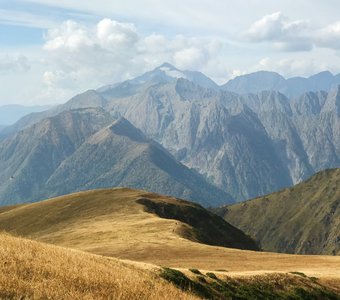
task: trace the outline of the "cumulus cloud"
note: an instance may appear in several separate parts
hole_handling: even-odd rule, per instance
[[[135,26],[132,24],[124,23],[120,23],[116,21],[107,18],[100,21],[97,25],[97,36],[99,43],[103,48],[112,49],[114,50],[118,48],[134,47],[139,38]]]
[[[63,50],[73,52],[78,51],[82,47],[89,47],[93,46],[93,41],[88,35],[86,29],[81,26],[77,23],[73,21],[65,21],[59,28],[55,28],[48,30],[46,37],[45,35],[46,42],[43,49],[50,51],[54,51]]]
[[[268,15],[266,15],[251,25],[244,35],[249,42],[254,43],[267,43],[274,49],[282,51],[309,51],[316,47],[317,48],[325,48],[339,50],[340,48],[340,22],[336,22],[327,26],[318,28],[314,26],[307,20],[298,20],[292,21],[280,12],[278,12]]]
[[[134,24],[119,22],[105,18],[92,27],[82,25],[73,21],[64,22],[61,26],[49,30],[45,36],[45,43],[43,47],[47,55],[47,69],[43,76],[43,84],[50,89],[64,88],[72,91],[98,87],[105,84],[122,81],[158,66],[164,62],[170,62],[182,69],[206,70],[219,55],[224,43],[216,39],[209,39],[193,37],[187,37],[180,35],[170,38],[159,34],[141,35]]]
[[[252,42],[268,42],[272,43],[273,47],[279,50],[288,51],[310,51],[313,47],[313,43],[311,39],[311,29],[310,22],[306,20],[298,20],[292,21],[280,12],[276,12],[265,16],[251,25],[245,35]]]

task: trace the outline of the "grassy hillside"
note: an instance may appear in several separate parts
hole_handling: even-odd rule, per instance
[[[78,193],[37,203],[0,208],[0,229],[37,240],[102,255],[177,268],[198,268],[204,270],[224,270],[228,271],[227,275],[249,275],[278,272],[302,272],[310,276],[326,278],[332,278],[338,282],[340,277],[340,257],[291,255],[241,250],[209,245],[201,242],[208,242],[213,245],[217,239],[226,243],[241,241],[239,232],[235,228],[229,232],[230,227],[226,225],[220,226],[220,221],[216,221],[215,217],[205,211],[199,206],[172,198],[142,191],[122,189],[100,190]],[[203,220],[199,223],[196,216],[203,216]],[[213,240],[207,241],[207,236]]]
[[[180,236],[196,242],[202,242],[207,244],[251,250],[258,250],[257,245],[241,231],[230,225],[221,218],[209,212],[199,205],[190,202],[143,191],[124,188],[99,190],[77,193],[33,204],[13,206],[0,210],[0,228],[19,235],[28,236],[43,241],[68,246],[73,245],[77,248],[88,250],[96,253],[110,249],[110,244],[122,239],[128,242],[134,241],[152,239],[164,232],[164,239],[171,239]],[[170,221],[162,219],[146,212],[154,211]],[[123,242],[122,247],[128,246]]]
[[[198,299],[196,296],[183,292],[172,285],[162,280],[153,272],[122,263],[117,260],[44,244],[15,237],[0,233],[0,299],[189,299]]]
[[[227,221],[241,229],[258,241],[264,250],[270,251],[290,253],[340,255],[340,169],[333,169],[319,172],[308,180],[293,187],[262,197],[242,203],[222,208],[218,211]]]

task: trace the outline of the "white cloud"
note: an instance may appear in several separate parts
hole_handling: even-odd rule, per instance
[[[97,36],[100,44],[103,48],[114,49],[120,48],[133,47],[138,40],[139,39],[136,28],[133,24],[124,23],[120,23],[116,21],[107,18],[100,21],[97,25]]]
[[[283,51],[309,51],[315,48],[325,48],[339,50],[340,48],[340,21],[324,26],[312,26],[311,22],[307,20],[298,20],[292,21],[280,12],[277,12],[269,15],[266,15],[251,25],[245,34],[246,38],[253,43],[265,43],[270,45],[273,49]]]
[[[160,65],[164,62],[170,62],[182,69],[207,70],[219,56],[223,47],[223,42],[219,40],[193,37],[187,37],[180,35],[170,38],[157,34],[142,36],[138,31],[135,25],[130,23],[124,23],[105,18],[93,26],[84,26],[74,21],[66,21],[58,27],[50,29],[45,36],[46,41],[43,47],[47,56],[45,60],[47,64],[43,79],[44,86],[49,89],[51,94],[53,89],[58,90],[62,89],[73,93],[128,79]],[[59,96],[66,93],[58,93]],[[60,101],[68,99],[56,99]]]
[[[327,48],[336,49],[336,50],[340,49],[340,22],[336,22],[318,31],[316,35],[316,42],[319,47],[323,47]]]
[[[83,47],[89,47],[93,46],[93,42],[89,36],[85,28],[84,28],[77,23],[73,21],[66,21],[58,28],[54,28],[49,30],[45,38],[46,42],[43,48],[49,51],[55,51],[62,50],[69,51],[73,52],[78,50]]]
[[[247,35],[251,40],[256,42],[270,40],[275,40],[283,34],[283,26],[284,28],[283,16],[279,11],[270,15],[265,16],[259,20],[252,24],[247,33]]]
[[[246,33],[246,37],[252,42],[258,43],[259,42],[270,42],[275,49],[285,51],[310,51],[313,47],[313,43],[311,39],[311,29],[310,22],[306,20],[301,20],[291,21],[279,11],[270,15],[266,15],[259,20],[252,24]]]

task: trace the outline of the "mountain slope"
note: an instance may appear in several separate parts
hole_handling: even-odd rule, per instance
[[[126,120],[122,118],[112,124],[113,118],[101,108],[90,108],[63,112],[57,116],[46,119],[20,132],[14,136],[4,140],[0,144],[0,180],[1,204],[10,204],[35,201],[41,199],[82,190],[104,187],[125,186],[144,189],[194,200],[208,206],[216,205],[232,201],[231,197],[217,188],[205,181],[203,177],[179,163],[162,147],[146,137]]]
[[[51,118],[45,119],[38,123],[33,125],[11,137],[0,142],[0,196],[0,203],[4,203],[11,204],[21,202],[26,202],[38,199],[42,195],[46,182],[63,160],[73,153],[87,138],[103,127],[109,125],[113,120],[109,114],[101,109],[93,109],[92,108],[74,111],[68,111]]]
[[[202,176],[179,163],[161,146],[144,136],[144,134],[125,119],[123,118],[98,132],[88,139],[69,157],[63,162],[49,179],[47,183],[51,191],[57,191],[57,193],[48,193],[49,197],[58,194],[66,194],[73,191],[97,188],[120,186],[139,188],[192,200],[208,206],[212,206],[224,202],[231,202],[231,197],[205,181]],[[65,180],[68,184],[64,184]]]
[[[236,205],[228,206],[218,211],[229,222],[238,227],[258,241],[264,250],[289,253],[317,254],[340,255],[340,169],[333,169],[320,172],[315,175],[308,180],[293,187],[282,191]]]

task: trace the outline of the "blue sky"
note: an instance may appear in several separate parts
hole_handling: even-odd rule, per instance
[[[123,1],[101,0],[91,1],[69,0],[16,0],[8,1],[0,0],[0,104],[18,103],[27,104],[47,104],[64,102],[74,95],[85,90],[127,79],[156,67],[166,61],[182,69],[200,70],[218,83],[224,83],[229,79],[241,74],[262,70],[276,71],[287,77],[296,76],[308,76],[327,69],[335,73],[340,73],[340,17],[338,13],[340,6],[339,0],[311,1],[303,0],[208,0],[175,0],[171,1],[149,0],[127,0]]]

